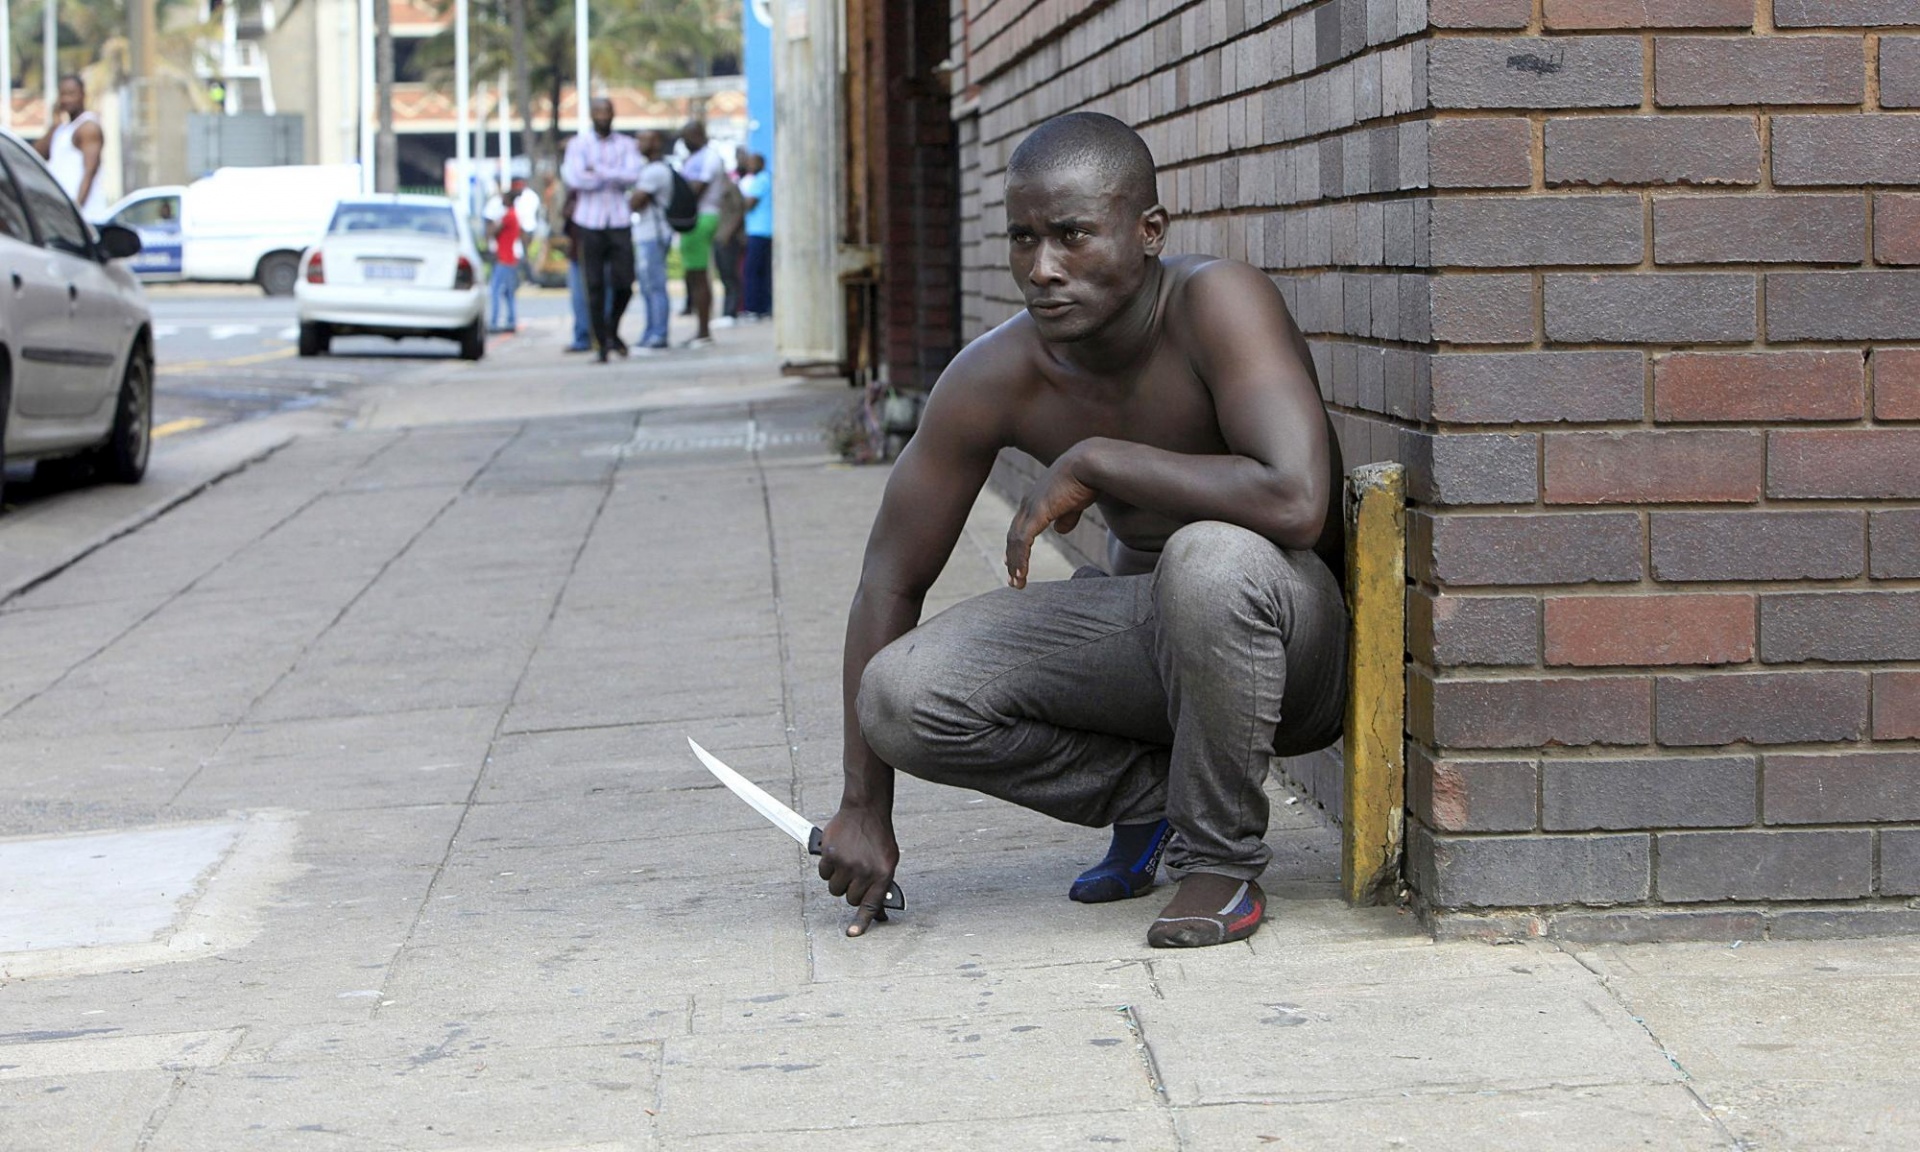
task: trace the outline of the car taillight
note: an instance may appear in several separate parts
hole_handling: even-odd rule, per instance
[[[455,280],[454,285],[456,289],[469,289],[473,287],[475,282],[475,271],[471,262],[466,257],[460,257],[457,263]]]
[[[311,284],[325,284],[325,275],[322,254],[316,250],[310,257],[307,265],[305,277],[306,281]]]

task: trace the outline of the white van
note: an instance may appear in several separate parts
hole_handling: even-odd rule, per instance
[[[142,237],[142,252],[132,261],[133,272],[145,281],[253,282],[270,295],[291,296],[298,273],[300,252],[322,233],[337,200],[360,191],[360,170],[358,164],[223,168],[187,186],[159,186],[138,190],[112,206],[106,220],[132,229]]]

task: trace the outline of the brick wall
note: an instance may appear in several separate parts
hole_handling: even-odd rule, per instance
[[[955,0],[956,115],[963,140],[963,337],[976,335],[1020,307],[1004,265],[1000,178],[1006,155],[1034,122],[1073,107],[1108,111],[1138,126],[1159,158],[1177,249],[1246,258],[1271,272],[1307,333],[1348,463],[1397,458],[1411,468],[1408,884],[1442,930],[1551,931],[1599,938],[1920,929],[1904,902],[1920,887],[1920,113],[1920,0],[1120,0]],[[1322,761],[1298,774],[1337,813],[1339,800]]]

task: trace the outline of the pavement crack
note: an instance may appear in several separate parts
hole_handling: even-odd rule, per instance
[[[568,563],[566,574],[554,593],[538,635],[530,646],[497,718],[455,826],[447,838],[445,848],[394,953],[386,965],[379,995],[369,1015],[378,1016],[382,1003],[390,999],[389,989],[394,975],[443,881],[451,858],[469,816],[473,813],[505,728],[506,720],[525,685],[526,679],[557,616],[620,479],[618,469],[610,469],[601,484],[601,495]],[[500,455],[527,433],[528,425],[522,424],[513,436],[507,437],[482,466],[476,470],[455,500],[465,495]]]
[[[1638,1013],[1601,967],[1589,961],[1587,957],[1557,941],[1552,941],[1554,947],[1594,976],[1600,987],[1643,1032],[1680,1076],[1680,1083],[1701,1113],[1730,1147],[1738,1152],[1747,1152],[1751,1145],[1732,1131],[1718,1111],[1698,1090],[1694,1077],[1677,1055],[1658,1034],[1647,1020]]]

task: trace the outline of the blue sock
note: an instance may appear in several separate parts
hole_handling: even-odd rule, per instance
[[[1071,900],[1088,903],[1107,902],[1141,896],[1153,888],[1163,850],[1170,835],[1170,827],[1165,818],[1152,823],[1114,825],[1111,845],[1105,858],[1076,879],[1069,892]]]

